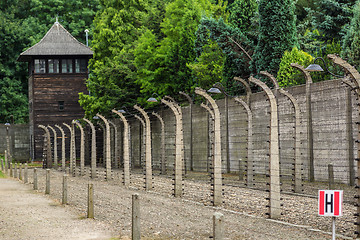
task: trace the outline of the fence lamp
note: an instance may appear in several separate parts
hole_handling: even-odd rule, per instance
[[[304,69],[309,72],[322,72],[324,71],[322,67],[318,64],[315,64],[316,61],[320,59],[323,63],[324,67],[325,67],[327,72],[333,76],[340,78],[343,78],[344,76],[337,75],[329,71],[329,69],[327,68],[325,60],[321,57],[317,57],[313,62],[313,63],[308,66],[308,67]]]
[[[158,94],[154,92],[151,97],[147,99],[147,102],[158,102],[158,101],[154,96],[155,94],[158,98],[160,96]]]

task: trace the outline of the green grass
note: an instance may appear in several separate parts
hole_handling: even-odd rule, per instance
[[[35,167],[40,168],[44,165],[43,164],[38,162],[34,162],[32,163],[28,163],[28,167]]]
[[[5,176],[0,170],[0,178],[5,178]]]

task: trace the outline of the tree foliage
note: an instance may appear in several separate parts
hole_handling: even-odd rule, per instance
[[[225,58],[223,76],[223,84],[228,92],[232,94],[238,93],[241,88],[239,89],[238,85],[234,84],[233,77],[238,76],[243,77],[247,77],[251,74],[249,69],[252,52],[252,43],[239,29],[226,24],[222,18],[218,20],[211,18],[203,18],[200,23],[197,33],[196,49],[199,56],[202,53],[203,47],[207,42],[210,39],[216,42],[225,54]]]
[[[23,81],[26,77],[27,72],[21,70],[26,68],[26,64],[16,62],[18,55],[22,50],[23,44],[29,41],[25,39],[23,30],[19,27],[20,21],[14,19],[14,15],[6,15],[0,12],[0,36],[1,34],[0,43],[1,45],[0,52],[0,116],[1,122],[6,122],[10,121],[12,115],[15,122],[20,123],[26,122],[28,114],[27,105],[27,82]]]
[[[356,66],[359,71],[360,69],[360,1],[357,1],[355,5],[353,10],[354,14],[351,20],[351,22],[349,28],[348,28],[343,42],[342,49],[343,50],[342,55],[343,57],[348,59],[349,63],[350,63]]]
[[[155,92],[162,96],[165,95],[176,95],[180,91],[189,92],[194,85],[192,70],[188,67],[194,62],[196,55],[194,48],[195,38],[195,32],[203,15],[223,15],[225,11],[225,7],[220,0],[218,6],[208,0],[175,0],[166,6],[163,22],[160,25],[162,34],[156,34],[150,30],[145,31],[138,41],[134,52],[135,60],[135,64],[137,68],[137,83],[141,85],[141,92],[143,96],[137,100],[145,104],[146,99]]]
[[[311,23],[312,29],[316,29],[320,31],[320,35],[325,42],[330,42],[334,40],[339,43],[344,34],[343,27],[350,23],[352,15],[352,11],[351,9],[355,1],[353,0],[319,0],[315,2],[315,9],[308,9],[308,12],[311,17]]]
[[[298,49],[299,48],[295,47],[290,51],[285,51],[280,63],[279,70],[277,74],[277,78],[280,87],[286,87],[290,86],[295,85],[305,84],[305,80],[303,74],[298,71],[291,66],[291,63],[297,63],[301,65],[306,67],[307,66],[313,62],[313,57],[307,53]]]
[[[92,48],[94,52],[93,58],[90,60],[89,67],[92,71],[89,79],[87,83],[88,88],[91,94],[80,94],[80,104],[85,110],[86,115],[92,116],[99,112],[108,113],[114,108],[119,107],[124,103],[135,103],[139,90],[135,83],[135,71],[133,53],[133,47],[138,35],[142,33],[143,29],[141,24],[146,10],[146,2],[133,0],[101,0],[101,10],[98,12],[94,21],[95,26],[94,33],[94,38],[92,42]]]
[[[274,0],[268,1],[264,0],[260,0],[259,5],[259,9],[260,21],[258,41],[255,51],[253,62],[253,68],[255,72],[267,71],[275,75],[278,71],[281,58],[286,50],[290,51],[293,47],[297,45],[295,18],[295,6],[293,0]]]
[[[229,24],[233,27],[237,28],[243,33],[250,39],[252,40],[254,45],[256,46],[257,39],[258,25],[258,4],[256,0],[236,0],[231,4],[230,4],[228,8],[229,14]]]
[[[216,42],[209,39],[207,44],[204,45],[201,54],[195,62],[187,64],[192,71],[195,79],[196,85],[204,89],[209,89],[214,83],[218,82],[222,82],[223,78],[223,74],[225,55],[221,50]]]

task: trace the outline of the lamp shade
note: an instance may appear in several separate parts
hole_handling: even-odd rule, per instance
[[[211,93],[215,93],[218,94],[223,93],[217,88],[211,87],[213,88],[210,88],[207,92]]]
[[[147,102],[158,102],[156,98],[152,97],[151,96],[148,100],[147,98]]]
[[[311,72],[320,72],[324,71],[321,67],[320,65],[316,64],[311,64],[304,70]]]

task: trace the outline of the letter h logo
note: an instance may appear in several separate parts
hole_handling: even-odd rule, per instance
[[[318,214],[322,216],[342,216],[342,212],[343,192],[342,190],[319,190],[319,195],[318,202],[319,210]]]

